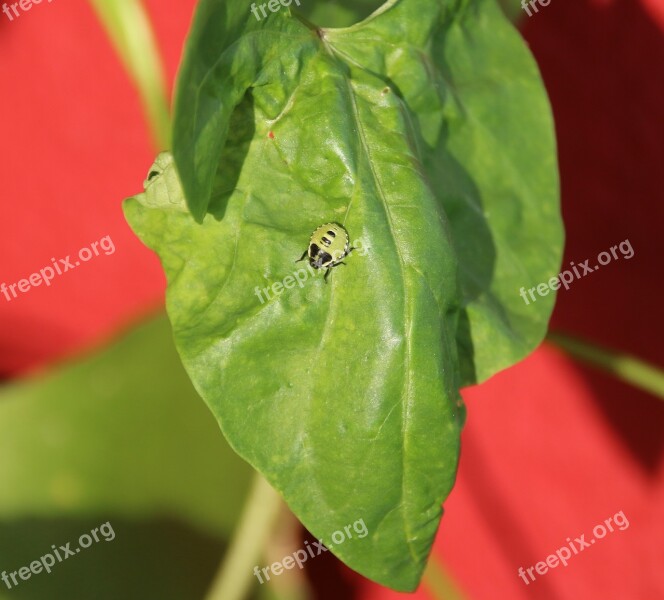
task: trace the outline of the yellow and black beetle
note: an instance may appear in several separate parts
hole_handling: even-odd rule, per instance
[[[303,254],[301,258],[295,262],[300,262],[308,256],[309,262],[312,267],[316,269],[327,268],[324,279],[327,284],[327,278],[332,268],[341,264],[345,264],[343,260],[354,248],[350,246],[348,233],[344,227],[337,223],[327,223],[320,226],[312,233],[307,250]]]

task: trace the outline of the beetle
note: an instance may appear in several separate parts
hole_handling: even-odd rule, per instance
[[[316,269],[327,268],[324,279],[327,284],[327,279],[332,268],[341,264],[345,265],[343,260],[354,248],[350,246],[348,233],[344,227],[337,223],[327,223],[320,226],[312,233],[307,250],[303,253],[301,258],[294,262],[299,262],[304,260],[308,256],[309,262],[312,267]]]

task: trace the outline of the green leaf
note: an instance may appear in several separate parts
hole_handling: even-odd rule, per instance
[[[246,495],[252,471],[225,443],[215,422],[194,391],[175,350],[167,320],[161,315],[127,334],[109,348],[43,376],[0,388],[0,521],[30,518],[59,518],[103,514],[128,518],[169,515],[214,535],[229,536]]]
[[[441,504],[453,486],[464,414],[458,391],[461,384],[479,381],[522,358],[542,340],[554,299],[550,295],[527,307],[519,295],[519,287],[546,281],[558,271],[562,243],[553,130],[548,103],[535,65],[521,39],[493,1],[391,0],[364,22],[346,29],[318,29],[292,16],[285,8],[257,22],[244,2],[201,1],[181,69],[176,102],[174,154],[186,201],[168,154],[144,193],[125,202],[127,220],[147,245],[158,252],[168,278],[167,306],[184,366],[233,447],[270,481],[305,525],[354,570],[398,590],[414,590],[420,578],[441,516]],[[344,224],[356,249],[324,284],[319,272],[293,264],[306,248],[311,230],[332,220]],[[332,534],[362,519],[369,535],[336,542]]]

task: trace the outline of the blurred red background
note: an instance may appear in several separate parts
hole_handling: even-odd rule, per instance
[[[469,407],[458,482],[449,498],[435,549],[469,599],[664,599],[664,408],[659,400],[575,362],[546,345],[527,360],[464,394]],[[154,154],[136,93],[88,4],[61,2],[36,6],[11,23],[0,14],[0,119],[3,216],[0,220],[0,282],[12,283],[104,236],[111,236],[117,252],[98,257],[55,280],[51,287],[38,287],[10,302],[0,295],[0,376],[11,379],[105,342],[124,327],[161,306],[165,283],[157,258],[140,244],[124,221],[119,201],[139,191]],[[544,75],[557,123],[564,214],[567,230],[566,261],[582,262],[628,238],[636,254],[629,260],[617,260],[560,292],[551,328],[634,354],[664,368],[662,305],[662,166],[664,162],[664,0],[603,0],[553,3],[520,25]],[[171,88],[195,1],[148,2]],[[565,544],[622,510],[630,524],[526,586],[516,569],[534,565]],[[424,588],[412,597],[391,592],[343,570],[344,578],[363,600],[388,600],[399,597],[428,598]]]

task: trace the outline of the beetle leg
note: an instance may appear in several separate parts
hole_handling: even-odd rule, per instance
[[[324,280],[326,284],[329,275],[331,271],[331,268],[327,268],[326,272],[324,276]]]
[[[300,259],[295,261],[296,263],[299,262],[303,261],[308,252],[308,250],[305,250],[305,251],[301,257]]]

